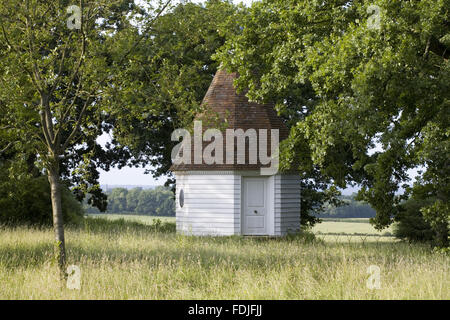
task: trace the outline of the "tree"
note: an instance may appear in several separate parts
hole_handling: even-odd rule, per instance
[[[173,216],[175,213],[175,201],[174,196],[172,192],[166,188],[162,186],[159,186],[152,190],[156,197],[155,196],[156,206],[156,215],[161,216]]]
[[[237,83],[240,88],[250,87],[248,95],[252,100],[274,100],[278,102],[278,110],[291,121],[291,136],[283,153],[285,166],[298,165],[300,173],[313,168],[342,188],[347,183],[358,183],[363,186],[358,196],[370,203],[378,214],[372,221],[379,230],[390,224],[398,210],[398,204],[408,195],[398,196],[399,187],[409,181],[407,170],[423,164],[426,168],[422,176],[440,197],[439,203],[429,211],[431,215],[440,215],[439,223],[442,227],[448,223],[448,217],[442,217],[448,198],[448,148],[445,156],[445,148],[435,155],[439,160],[430,158],[431,145],[448,145],[448,118],[450,85],[449,66],[450,46],[448,0],[402,1],[344,1],[336,0],[324,1],[264,0],[254,4],[241,22],[242,31],[228,40],[218,56],[227,68],[241,73]],[[429,138],[430,130],[442,133]]]
[[[185,3],[177,5],[173,10],[161,16],[147,33],[139,49],[132,52],[133,67],[128,69],[124,76],[127,80],[123,82],[120,88],[121,94],[114,96],[121,100],[112,103],[120,105],[128,103],[128,114],[123,114],[119,108],[112,110],[111,116],[115,116],[113,139],[123,145],[127,145],[134,158],[134,165],[138,166],[144,163],[150,163],[153,168],[150,172],[156,177],[170,173],[169,169],[172,164],[171,152],[176,143],[170,140],[171,133],[177,128],[189,126],[196,114],[202,110],[200,104],[220,64],[211,58],[215,51],[225,43],[225,35],[219,35],[219,29],[225,34],[234,32],[237,28],[235,22],[226,19],[239,11],[230,1],[208,0],[203,4]],[[173,185],[174,179],[168,179],[167,185]]]
[[[229,18],[238,22],[239,32],[227,34],[227,42],[215,56],[230,71],[238,72],[240,76],[236,82],[238,90],[248,90],[247,95],[250,100],[261,102],[275,102],[278,113],[285,121],[291,132],[290,138],[281,144],[280,159],[280,170],[296,169],[300,173],[302,194],[301,203],[301,222],[303,226],[310,227],[320,221],[312,212],[323,212],[328,204],[336,206],[343,204],[339,198],[340,193],[337,187],[345,187],[343,180],[334,179],[315,162],[307,139],[296,131],[297,124],[304,120],[314,109],[320,99],[315,93],[310,83],[299,85],[291,77],[293,71],[287,60],[297,57],[299,53],[287,52],[290,48],[276,47],[276,42],[287,38],[293,41],[295,35],[287,31],[287,27],[301,29],[312,25],[307,21],[302,21],[299,25],[299,20],[293,21],[280,21],[280,11],[285,14],[294,5],[293,1],[263,1],[254,4],[242,14]],[[348,163],[352,160],[341,149],[336,149],[335,154],[341,157],[341,162]],[[273,65],[278,54],[287,61],[282,66],[279,60]],[[305,6],[313,10],[308,2],[298,3],[298,8]],[[333,162],[334,169],[339,170],[341,165],[337,162]],[[320,28],[325,29],[325,25],[317,28],[321,33]]]
[[[98,136],[112,128],[107,119],[111,106],[107,104],[109,95],[113,94],[121,82],[121,71],[128,67],[126,58],[142,37],[137,28],[132,26],[129,19],[136,18],[145,32],[168,5],[168,2],[158,9],[147,12],[137,8],[132,0],[115,0],[111,1],[97,0],[87,1],[79,0],[76,7],[69,9],[69,1],[51,1],[29,0],[24,1],[4,0],[0,6],[0,94],[1,120],[2,136],[15,137],[14,146],[17,150],[32,150],[38,157],[38,165],[45,170],[50,183],[53,221],[58,250],[57,254],[60,271],[63,277],[66,259],[64,231],[61,202],[61,177],[70,177],[77,185],[78,197],[87,192],[98,196],[89,200],[104,208],[106,202],[96,182],[98,178],[97,167],[109,168],[111,163],[123,161],[124,150],[110,146],[106,152],[95,142]]]
[[[136,212],[137,214],[136,209],[138,204],[140,192],[141,193],[143,190],[142,188],[132,188],[134,189],[129,190],[126,197],[127,209],[128,212],[132,213]]]
[[[422,130],[423,137],[423,141],[418,147],[417,156],[419,163],[426,167],[426,171],[419,177],[410,190],[413,198],[426,203],[420,210],[425,221],[430,224],[433,231],[434,245],[442,247],[449,247],[449,241],[448,237],[449,233],[450,209],[449,201],[450,195],[450,167],[449,158],[450,140],[449,117],[444,114],[444,118],[437,118],[432,122],[428,123]],[[430,204],[430,199],[433,199]]]
[[[128,191],[126,188],[114,188],[108,196],[109,199],[108,204],[108,209],[112,212],[117,213],[122,212],[126,212],[128,209],[127,201]]]
[[[410,242],[415,242],[417,241],[422,242],[433,240],[433,231],[429,223],[425,220],[423,215],[421,212],[421,208],[428,206],[434,202],[434,199],[423,200],[419,200],[411,198],[399,205],[399,212],[395,218],[396,223],[394,226],[394,235],[398,238],[407,240]]]
[[[153,190],[146,190],[142,192],[141,192],[139,196],[138,204],[135,210],[141,214],[155,214],[157,208],[156,203],[156,196],[154,192],[150,192]]]
[[[13,224],[24,223],[38,225],[46,225],[52,222],[51,215],[50,188],[48,182],[35,165],[36,155],[30,152],[22,153],[15,152],[14,147],[3,147],[4,151],[0,155],[0,223]],[[64,221],[71,223],[76,223],[80,222],[83,212],[80,203],[76,201],[68,186],[62,185],[62,202]],[[3,146],[12,145],[10,141],[4,143]]]
[[[324,212],[320,213],[320,216],[324,218],[371,218],[375,216],[375,212],[366,202],[360,201],[355,200],[356,194],[354,194],[347,196],[342,196],[338,197],[342,200],[342,205],[338,207],[328,205]]]
[[[162,186],[155,187],[157,188],[144,190],[141,188],[134,188],[130,190],[122,188],[115,188],[108,192],[107,191],[108,203],[107,213],[131,214],[161,216],[175,216],[175,202],[173,192],[169,189]],[[85,202],[84,207],[87,212],[94,213],[100,213]]]

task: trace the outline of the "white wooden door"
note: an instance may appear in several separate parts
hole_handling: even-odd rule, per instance
[[[245,235],[264,235],[268,234],[267,207],[268,202],[267,197],[267,178],[257,178],[243,177],[243,184],[242,207],[242,233]]]

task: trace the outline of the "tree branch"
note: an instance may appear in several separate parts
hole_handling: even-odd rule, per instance
[[[7,146],[1,150],[0,151],[0,155],[1,155],[7,151],[11,146],[12,148],[12,145],[16,142],[9,142]]]
[[[448,60],[450,57],[450,48],[449,48],[438,40],[437,38],[433,37],[431,37],[429,41],[429,51],[430,51],[446,60]]]
[[[62,150],[65,150],[68,146],[70,142],[75,136],[80,128],[81,122],[87,109],[90,102],[90,98],[94,96],[95,93],[108,78],[111,75],[107,74],[103,79],[101,79],[98,83],[93,90],[90,91],[81,111],[79,117],[76,122],[69,136],[63,144]],[[118,63],[120,65],[132,51],[142,40],[145,37],[146,33],[145,31],[155,23],[155,22],[161,15],[169,5],[172,0],[168,0],[157,14],[151,21],[147,27],[142,34],[129,50],[122,56]],[[74,100],[78,97],[73,97]]]
[[[42,129],[47,147],[52,150],[54,146],[53,145],[52,140],[49,135],[45,117],[44,114],[43,110],[39,111],[40,119],[42,125]]]

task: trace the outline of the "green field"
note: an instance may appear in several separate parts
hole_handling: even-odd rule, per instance
[[[378,231],[369,223],[368,219],[357,221],[345,221],[348,219],[332,220],[325,220],[321,223],[317,224],[313,229],[314,233],[331,234],[354,235],[373,235],[375,236],[392,235],[392,228],[387,229],[389,230]]]
[[[393,228],[392,226],[381,231],[376,230],[369,222],[369,218],[350,218],[348,219],[323,219],[323,223],[316,224],[312,230],[316,235],[317,237],[326,241],[351,242],[363,242],[367,241],[372,242],[391,242],[396,240],[393,236]]]
[[[59,282],[56,262],[53,255],[53,231],[49,228],[42,229],[22,227],[12,228],[0,227],[0,299],[446,299],[450,298],[448,273],[449,255],[433,252],[427,245],[411,245],[401,242],[375,242],[357,241],[341,242],[314,240],[307,235],[276,239],[233,237],[191,237],[174,234],[174,223],[166,222],[157,225],[147,220],[147,224],[121,219],[105,219],[88,217],[82,227],[68,228],[66,232],[68,259],[69,264],[78,265],[81,271],[81,290],[70,290]],[[368,278],[367,268],[372,265],[380,267],[381,289],[370,289],[365,285]]]

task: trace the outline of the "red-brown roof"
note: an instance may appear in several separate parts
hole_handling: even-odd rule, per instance
[[[238,94],[233,85],[233,80],[239,76],[235,73],[229,73],[224,70],[218,70],[202,102],[203,105],[214,114],[217,114],[220,120],[220,128],[223,133],[224,157],[223,164],[194,164],[194,149],[192,144],[191,151],[192,153],[191,164],[172,165],[171,171],[212,170],[256,170],[269,165],[262,165],[259,161],[259,156],[257,164],[249,164],[248,153],[248,147],[247,147],[245,164],[237,164],[236,157],[233,164],[226,164],[226,136],[224,126],[228,129],[254,129],[258,132],[259,129],[267,129],[268,147],[266,147],[270,156],[270,129],[279,129],[279,142],[288,137],[289,131],[281,119],[276,113],[273,104],[259,104],[249,101],[244,92]],[[203,131],[211,127],[205,121],[205,114],[196,116],[196,120],[203,120]],[[207,145],[211,142],[203,142],[203,150]],[[192,135],[191,139],[194,140]]]

